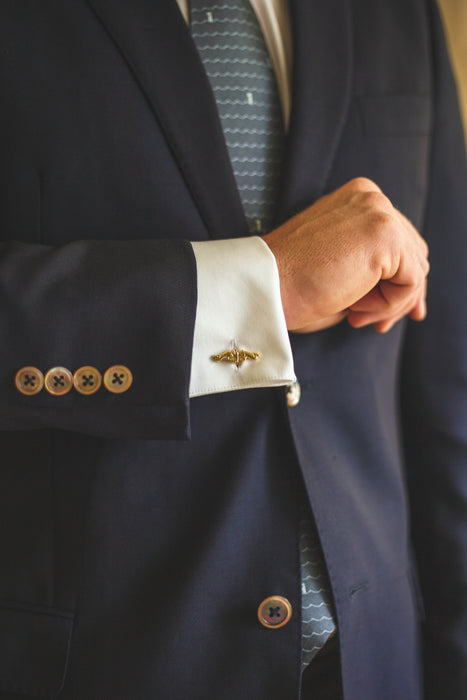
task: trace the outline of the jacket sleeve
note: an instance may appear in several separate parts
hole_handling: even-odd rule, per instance
[[[77,241],[58,247],[10,242],[0,243],[0,430],[32,429],[52,427],[102,436],[162,439],[183,439],[189,436],[188,394],[196,301],[196,266],[191,244],[182,240],[146,240],[142,241]],[[111,365],[123,365],[131,371],[134,381],[128,391],[116,395],[103,388],[91,396],[82,395],[73,389],[64,396],[51,395],[45,389],[34,395],[22,395],[15,386],[15,375],[21,367],[32,366],[44,373],[56,366],[64,367],[73,372],[88,364],[103,373]]]
[[[467,220],[467,176],[464,138],[459,116],[455,87],[444,44],[444,39],[438,14],[432,2],[434,73],[433,136],[429,190],[424,234],[430,246],[431,271],[429,276],[428,317],[422,324],[410,324],[403,357],[401,394],[407,467],[412,508],[413,535],[424,605],[423,646],[425,677],[425,697],[433,700],[443,697],[458,700],[467,697],[467,423],[466,398],[467,376],[467,278],[466,274]]]

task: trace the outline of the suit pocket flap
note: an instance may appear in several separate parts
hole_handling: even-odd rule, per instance
[[[73,624],[73,615],[65,612],[58,612],[54,609],[9,605],[0,605],[0,691],[32,696],[36,698],[55,698],[63,685],[66,669],[70,641]]]
[[[360,115],[362,120],[364,132],[370,135],[406,136],[427,134],[430,128],[431,112],[431,103],[429,94],[392,94],[389,95],[360,96],[358,100]]]

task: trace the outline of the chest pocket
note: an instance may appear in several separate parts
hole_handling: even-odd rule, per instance
[[[430,94],[390,94],[385,95],[361,96],[357,98],[358,109],[364,134],[371,136],[403,136],[407,137],[428,135],[430,129],[431,115]]]
[[[403,212],[414,224],[417,228],[422,229],[427,192],[431,135],[431,100],[429,94],[417,94],[403,94],[369,95],[356,97],[355,106],[356,118],[359,124],[357,142],[361,143],[354,158],[363,166],[361,174],[374,180],[397,208]]]

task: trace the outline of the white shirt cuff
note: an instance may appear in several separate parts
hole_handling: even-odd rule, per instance
[[[197,242],[192,243],[197,265],[198,283],[198,299],[194,335],[190,387],[190,397],[241,389],[287,385],[295,381],[292,352],[282,308],[278,270],[274,256],[265,242],[259,236],[235,239]]]

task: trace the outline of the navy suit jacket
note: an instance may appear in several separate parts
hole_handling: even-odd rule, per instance
[[[300,588],[297,521],[304,487],[309,495],[332,585],[338,624],[345,700],[415,700],[421,697],[421,658],[425,669],[425,698],[466,698],[466,459],[465,455],[466,311],[465,247],[467,226],[465,150],[442,33],[432,0],[291,0],[294,48],[293,109],[276,224],[357,175],[372,178],[425,235],[432,251],[427,320],[420,324],[400,322],[386,336],[346,325],[291,339],[303,397],[298,407],[287,409],[284,389],[254,389],[187,400],[196,298],[196,267],[189,241],[248,234],[209,84],[175,0],[3,0],[0,4],[0,338],[0,698],[244,700],[293,700],[300,692]],[[21,396],[14,387],[14,374],[22,365],[106,368],[120,362],[133,370],[134,385],[124,394]],[[255,613],[259,602],[273,593],[287,596],[295,610],[290,623],[275,632],[260,626]]]

